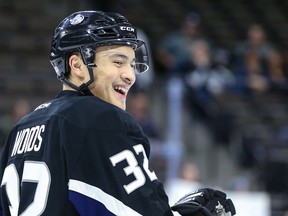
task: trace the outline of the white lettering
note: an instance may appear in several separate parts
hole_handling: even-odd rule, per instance
[[[45,103],[38,106],[35,110],[42,109],[43,108],[47,108],[51,103],[50,101],[49,103]]]
[[[23,143],[19,145],[19,147],[17,151],[17,154],[22,154],[24,152],[27,141],[28,138],[29,140],[29,137],[30,129],[28,128],[24,130],[23,133],[23,137],[25,137],[24,141]]]
[[[35,136],[34,135],[36,131],[38,131],[37,129],[40,127],[38,126],[31,128],[30,134],[31,132],[30,137],[31,137],[28,143],[29,143],[26,148],[26,152],[27,150],[28,152],[33,150],[34,145],[37,137]],[[32,141],[33,138],[33,143]]]
[[[17,132],[17,133],[15,142],[11,156],[15,155],[17,150],[19,146],[22,142],[23,141],[24,135],[23,131],[18,132],[20,131]]]
[[[120,26],[120,29],[126,31],[135,32],[135,29],[131,27],[125,26]]]
[[[45,131],[45,125],[41,125],[40,130],[38,130],[38,137],[37,137],[39,142],[35,145],[34,146],[34,151],[39,151],[40,150],[43,138],[42,139],[41,133]]]
[[[13,156],[17,154],[22,154],[28,152],[34,151],[36,152],[40,150],[43,139],[43,135],[42,135],[45,130],[45,125],[40,125],[42,126],[35,126],[31,128],[26,128],[20,131],[18,131],[16,137],[13,149],[11,156]]]

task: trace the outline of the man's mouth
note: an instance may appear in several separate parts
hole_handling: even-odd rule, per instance
[[[125,96],[126,95],[128,90],[120,86],[116,86],[115,85],[114,90],[120,94]]]

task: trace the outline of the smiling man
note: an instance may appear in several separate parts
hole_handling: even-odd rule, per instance
[[[135,73],[137,73],[136,69],[135,54],[132,46],[124,45],[112,45],[110,46],[101,46],[96,48],[95,53],[95,63],[96,67],[93,68],[93,73],[94,81],[90,84],[86,90],[89,90],[90,93],[99,98],[120,108],[124,110],[126,109],[126,98],[129,90],[135,82],[136,77]],[[87,67],[83,61],[80,54],[73,54],[69,59],[69,63],[71,70],[68,81],[79,86],[83,83],[87,83],[91,78]],[[64,85],[64,90],[73,90],[73,86]]]
[[[13,128],[2,152],[0,168],[1,189],[0,216],[6,215],[39,216],[113,216],[169,216],[173,215],[162,185],[158,180],[156,175],[149,165],[150,148],[148,139],[139,126],[129,113],[125,111],[127,95],[136,78],[135,74],[145,72],[148,68],[148,53],[144,42],[137,39],[136,29],[122,15],[115,13],[106,13],[99,11],[81,11],[72,14],[62,21],[56,29],[54,35],[51,48],[50,59],[58,77],[63,83],[63,90],[53,99],[39,106],[32,112],[19,121]],[[182,209],[183,201],[176,205],[176,211]],[[227,199],[223,198],[221,205],[225,205]]]

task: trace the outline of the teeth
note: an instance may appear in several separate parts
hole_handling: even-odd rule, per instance
[[[127,91],[128,90],[120,86],[116,86],[113,88],[117,91],[118,91],[122,93],[126,93]]]

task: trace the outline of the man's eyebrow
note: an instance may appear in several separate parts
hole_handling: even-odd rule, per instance
[[[128,56],[123,54],[117,53],[110,55],[110,57],[118,57],[126,59],[128,59]]]
[[[129,58],[127,55],[119,53],[114,53],[116,54],[113,54],[109,57],[113,58],[111,57],[118,57],[122,58],[126,60],[130,59]],[[134,57],[132,61],[135,61],[136,60]]]

